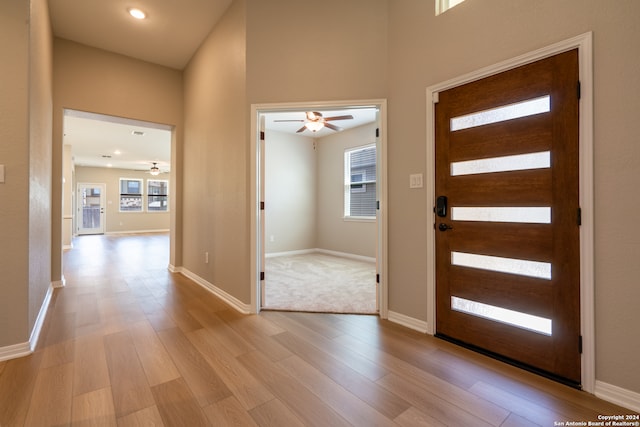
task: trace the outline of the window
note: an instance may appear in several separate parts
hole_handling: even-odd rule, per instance
[[[147,209],[150,212],[168,212],[168,180],[147,180],[147,198],[148,196]]]
[[[435,0],[436,10],[435,15],[436,13],[436,16],[463,2],[465,0]]]
[[[120,206],[119,208],[120,212],[142,212],[143,208],[142,199],[142,191],[143,181],[140,179],[134,179],[120,178]]]
[[[345,218],[375,218],[376,214],[376,149],[375,145],[368,145],[368,146],[345,150],[344,163],[345,167],[344,180],[345,184],[344,199],[344,214]]]

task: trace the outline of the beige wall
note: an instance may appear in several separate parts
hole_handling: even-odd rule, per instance
[[[144,191],[143,202],[146,207],[147,180],[151,179],[168,180],[168,176],[151,177],[146,172],[109,168],[100,168],[76,166],[74,187],[77,192],[77,183],[105,184],[105,233],[155,231],[170,230],[170,212],[119,212],[119,182],[120,178],[142,179]],[[173,196],[169,193],[169,199]],[[73,231],[77,234],[77,229]]]
[[[249,273],[249,180],[247,143],[249,131],[249,108],[247,104],[245,82],[245,1],[235,1],[189,63],[184,73],[184,111],[185,115],[183,213],[185,219],[183,233],[184,250],[183,267],[243,302],[249,303],[251,295]],[[210,263],[205,263],[205,255],[208,251]]]
[[[301,100],[354,99],[372,99],[384,94],[386,85],[386,0],[325,1],[320,9],[315,3],[303,3],[292,0],[265,1],[239,0],[233,3],[221,21],[204,42],[185,70],[185,123],[184,166],[185,172],[183,214],[184,267],[243,302],[249,304],[251,297],[249,267],[253,257],[250,253],[250,161],[249,107],[251,103],[264,103]],[[313,53],[305,49],[310,35],[317,32],[321,41]],[[204,264],[205,252],[209,253],[210,264]],[[298,18],[314,15],[314,20]],[[309,84],[311,75],[315,84]]]
[[[265,249],[266,254],[316,248],[374,258],[376,254],[376,221],[344,220],[344,149],[375,143],[375,123],[316,139],[299,135],[293,135],[267,130],[265,140],[265,232],[266,236]]]
[[[51,242],[52,162],[52,33],[48,9],[47,0],[32,0],[31,5],[30,29],[29,106],[29,260],[29,329],[33,328],[51,282]]]
[[[29,105],[28,89],[29,79],[28,67],[29,63],[29,4],[20,0],[12,0],[0,2],[0,57],[12,59],[0,61],[0,147],[0,162],[5,168],[5,182],[0,184],[0,241],[13,243],[0,245],[0,338],[0,346],[25,342],[28,337],[27,310],[29,274],[28,260],[29,242],[29,137],[28,133],[29,121],[28,109]]]
[[[179,266],[181,249],[179,237],[181,222],[180,213],[176,206],[180,206],[180,191],[182,140],[182,72],[93,48],[56,37],[54,41],[54,58],[53,73],[54,77],[53,142],[53,228],[52,275],[55,281],[61,277],[62,217],[62,168],[63,158],[62,135],[63,109],[71,109],[164,124],[173,126],[171,181],[170,194],[175,195],[170,200],[171,232],[171,264]]]
[[[29,2],[10,0],[0,3],[0,56],[5,59],[0,62],[0,163],[5,166],[5,182],[0,184],[0,240],[3,244],[0,251],[0,347],[27,342],[50,284],[50,250],[51,134],[51,34],[47,3],[43,0]]]
[[[385,98],[387,90],[387,0],[326,0],[321,3],[292,0],[247,0],[247,92],[249,103],[374,99]]]
[[[369,124],[352,129],[326,136],[318,140],[317,148],[318,156],[318,206],[317,247],[324,249],[375,258],[376,256],[377,230],[376,221],[344,220],[344,157],[345,149],[366,145],[376,142],[375,134],[376,124]]]
[[[314,138],[300,135],[293,135],[267,130],[265,134],[265,237],[265,254],[317,248],[316,230],[317,212],[316,214],[317,174],[317,159]]]
[[[637,187],[640,180],[640,123],[636,117],[640,108],[640,62],[636,53],[640,51],[640,2],[633,0],[611,2],[576,0],[505,0],[485,1],[469,0],[438,17],[434,16],[433,2],[418,0],[389,1],[389,152],[389,305],[391,310],[426,321],[426,213],[433,206],[426,201],[424,193],[407,189],[407,175],[412,171],[434,173],[426,168],[425,135],[425,88],[454,77],[589,31],[594,34],[595,118],[595,232],[596,368],[596,379],[640,393],[640,329],[628,326],[637,324],[640,266],[636,258],[640,250],[640,228],[637,221],[640,204]]]

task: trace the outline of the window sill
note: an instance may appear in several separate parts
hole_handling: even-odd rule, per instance
[[[347,222],[376,222],[376,217],[361,217],[349,216],[345,216],[344,215],[343,220]]]

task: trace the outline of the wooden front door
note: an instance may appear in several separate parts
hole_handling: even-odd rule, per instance
[[[579,110],[578,51],[573,50],[438,93],[439,99],[435,107],[436,121],[436,269],[436,331],[439,335],[542,372],[574,385],[580,384],[580,332],[578,116]]]

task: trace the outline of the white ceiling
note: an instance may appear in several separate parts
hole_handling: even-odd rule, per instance
[[[230,5],[231,0],[49,0],[50,16],[55,36],[98,48],[176,69],[183,69],[203,41]],[[65,115],[63,144],[72,146],[72,154],[77,165],[105,167],[110,163],[112,167],[141,170],[149,168],[156,161],[163,171],[170,168],[170,130],[157,125],[68,110]],[[375,109],[356,109],[330,110],[313,108],[325,117],[352,114],[353,119],[330,122],[345,129],[373,122],[375,118]],[[294,133],[303,126],[303,122],[280,123],[273,120],[304,119],[306,110],[266,113],[266,129]],[[128,7],[135,7],[147,12],[147,19],[141,21],[133,19],[128,13]],[[306,130],[300,135],[320,138],[335,132],[327,128],[315,133]],[[136,137],[130,133],[135,129],[146,133],[143,137]]]
[[[168,126],[69,110],[65,110],[63,133],[64,144],[72,146],[72,155],[77,166],[101,167],[108,167],[137,170],[149,170],[155,162],[162,172],[170,171],[171,147],[171,130]]]

